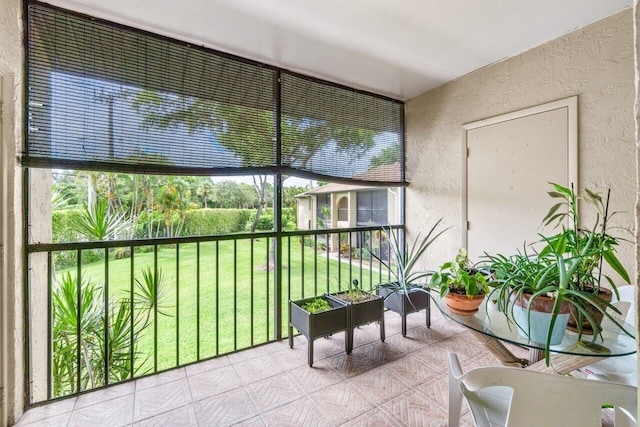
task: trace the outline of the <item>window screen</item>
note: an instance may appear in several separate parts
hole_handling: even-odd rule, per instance
[[[330,228],[331,215],[330,210],[330,202],[331,198],[329,194],[318,194],[316,197],[316,208],[317,228]]]
[[[357,225],[384,225],[388,224],[388,214],[387,189],[383,190],[363,191],[357,193]]]
[[[349,221],[349,205],[348,200],[346,197],[342,197],[339,201],[338,206],[338,221],[342,221],[344,222]]]

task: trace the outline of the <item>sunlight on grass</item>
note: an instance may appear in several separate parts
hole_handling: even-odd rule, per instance
[[[141,333],[138,343],[143,357],[138,375],[154,371],[155,365],[160,370],[231,352],[274,340],[274,300],[275,288],[273,268],[267,268],[272,239],[262,238],[158,246],[155,253],[152,246],[137,249],[131,257],[116,259],[111,253],[108,264],[108,290],[110,301],[131,296],[134,280],[143,280],[142,271],[146,268],[163,270],[165,294],[162,311],[154,314],[151,326]],[[313,247],[303,246],[299,237],[292,237],[283,245],[282,296],[282,336],[286,338],[288,321],[288,300],[344,290],[353,279],[357,279],[364,289],[373,289],[378,282],[387,280],[387,273],[380,270],[378,264],[359,259],[338,261],[336,254],[327,258],[326,252],[320,251],[316,254]],[[105,285],[105,260],[82,265],[82,277]],[[75,276],[77,267],[56,269],[57,278],[68,271]]]

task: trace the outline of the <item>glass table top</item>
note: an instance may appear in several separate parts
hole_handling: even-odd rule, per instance
[[[507,317],[501,312],[486,297],[478,311],[470,315],[466,314],[459,314],[452,312],[438,293],[431,291],[432,300],[443,314],[450,319],[467,328],[498,339],[502,341],[539,350],[545,350],[545,345],[531,341],[527,338],[520,335],[518,331],[518,326],[512,320],[507,322]],[[594,340],[592,335],[583,334],[580,341],[578,333],[566,330],[561,343],[550,347],[551,352],[556,353],[583,356],[611,357],[628,355],[636,353],[636,343],[635,338],[628,335],[610,320],[605,318],[602,323],[603,333]],[[635,326],[624,322],[623,328],[635,336]]]

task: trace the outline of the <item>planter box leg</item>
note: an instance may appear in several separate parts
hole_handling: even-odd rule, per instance
[[[426,324],[427,328],[430,328],[431,324],[430,307],[431,303],[430,302],[430,297],[427,301],[427,306],[425,311],[426,319]]]
[[[353,335],[354,337],[353,329],[348,328],[345,332],[345,350],[347,355],[351,355],[353,348]]]
[[[407,315],[408,314],[404,313],[401,315],[402,319],[402,336],[405,337],[406,337],[407,331],[407,324],[406,319]]]
[[[313,344],[314,340],[312,339],[308,339],[308,366],[311,367],[312,367],[313,363]]]
[[[293,348],[293,328],[290,324],[288,328],[289,337],[288,335],[289,344],[290,348]]]
[[[380,338],[382,342],[384,342],[386,337],[385,334],[385,326],[384,313],[379,323],[380,329]]]

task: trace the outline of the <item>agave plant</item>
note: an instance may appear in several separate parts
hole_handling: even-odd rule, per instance
[[[383,227],[383,231],[387,234],[392,257],[389,263],[371,251],[371,255],[379,261],[390,273],[395,280],[388,283],[380,284],[379,287],[391,291],[387,298],[394,293],[402,293],[407,294],[412,290],[426,291],[420,281],[433,273],[432,271],[416,270],[417,263],[434,241],[451,227],[438,231],[437,230],[444,219],[440,218],[429,230],[423,237],[421,233],[419,233],[412,245],[408,245],[401,234],[397,229],[387,228]]]

